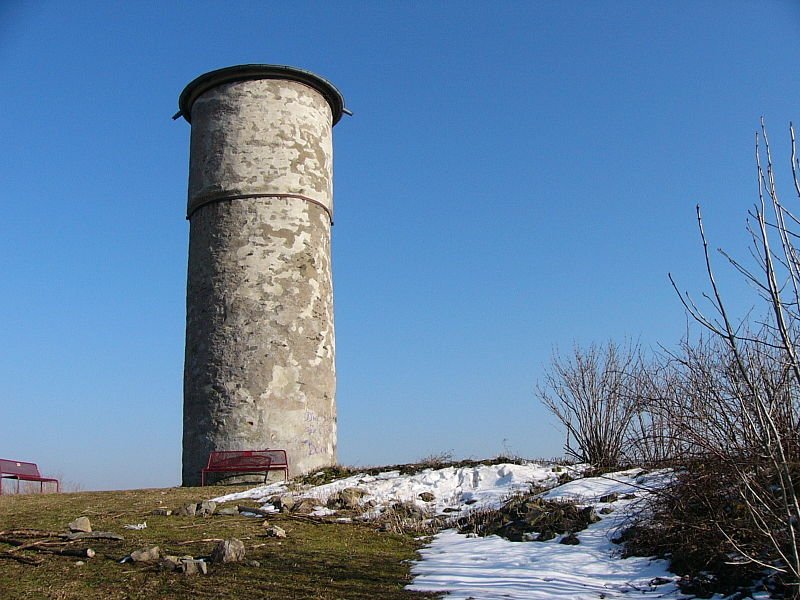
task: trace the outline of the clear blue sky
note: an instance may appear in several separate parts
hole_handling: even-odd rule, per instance
[[[633,336],[647,346],[678,341],[687,321],[666,277],[670,270],[693,292],[705,288],[692,207],[701,201],[713,242],[744,255],[746,211],[755,199],[753,133],[764,114],[783,174],[788,166],[788,121],[800,118],[800,3],[796,2],[244,2],[21,2],[0,0],[0,125],[3,214],[0,224],[0,457],[36,460],[44,470],[89,489],[174,485],[179,482],[185,289],[188,229],[185,214],[189,125],[171,120],[184,84],[206,71],[234,64],[258,62],[293,65],[319,73],[339,86],[354,114],[335,127],[335,221],[333,245],[338,371],[339,457],[342,464],[392,464],[451,449],[459,457],[485,457],[508,450],[531,457],[561,454],[562,433],[535,400],[534,389],[554,347]]]

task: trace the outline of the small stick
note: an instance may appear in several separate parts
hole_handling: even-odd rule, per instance
[[[220,538],[202,538],[204,539],[190,540],[175,543],[178,546],[182,546],[191,544],[195,543],[208,542],[219,542],[224,540]]]
[[[5,552],[12,553],[37,547],[48,543],[48,540],[39,540],[27,543],[23,541],[5,537],[0,537],[0,542],[14,546],[16,547]],[[62,542],[55,542],[59,544]]]
[[[39,552],[79,557],[84,558],[91,558],[95,556],[95,551],[90,548],[82,549],[77,549],[66,547],[72,542],[55,542],[43,540],[28,543],[10,538],[2,537],[0,541],[17,547],[3,553],[8,555],[25,550],[32,550]]]
[[[275,511],[269,511],[256,507],[243,506],[241,505],[236,507],[240,513],[246,512],[256,514],[262,516],[273,516],[279,513]]]
[[[71,541],[85,539],[108,539],[118,541],[124,541],[124,537],[120,535],[110,532],[96,531],[98,532],[79,532],[68,534],[60,534],[60,537]]]
[[[203,539],[190,540],[174,543],[178,546],[189,545],[195,543],[212,542],[216,542],[225,541],[221,538],[201,538]],[[250,537],[240,537],[239,540],[250,540]]]
[[[58,537],[65,535],[63,532],[58,532],[30,529],[18,529],[16,530],[6,530],[0,531],[0,536],[29,537],[45,538]]]
[[[17,555],[12,553],[4,552],[0,552],[0,559],[7,559],[14,560],[20,562],[24,564],[34,565],[38,565],[44,562],[44,560],[40,558],[34,558],[22,555]]]
[[[199,523],[191,524],[178,527],[177,529],[186,529],[193,528],[202,527],[207,525],[207,522],[201,522]],[[216,521],[217,523],[221,523],[227,521],[233,521],[238,519],[231,519],[221,520],[221,519]]]
[[[316,525],[325,524],[335,523],[336,522],[322,517],[316,517],[308,515],[303,515],[283,514],[280,516],[286,517],[290,519],[298,520]]]
[[[39,552],[83,558],[92,558],[97,554],[92,548],[79,549],[71,548],[67,547],[63,548],[36,547],[35,550]]]

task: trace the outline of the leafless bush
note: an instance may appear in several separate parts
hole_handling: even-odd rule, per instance
[[[575,346],[570,357],[563,357],[556,351],[553,356],[543,384],[537,387],[537,395],[542,403],[554,414],[565,427],[567,432],[565,450],[568,455],[599,468],[616,467],[623,456],[623,446],[626,440],[630,423],[637,413],[638,384],[640,380],[633,375],[639,367],[641,360],[638,346],[628,344],[623,346],[609,341],[606,345],[591,344],[586,350]]]
[[[701,310],[687,293],[680,296],[689,314],[711,334],[696,344],[685,343],[680,354],[676,354],[682,376],[666,408],[690,452],[714,462],[717,474],[732,474],[737,502],[746,517],[747,526],[730,527],[725,522],[714,521],[720,532],[742,560],[776,572],[797,594],[800,581],[800,552],[797,545],[800,532],[800,437],[797,427],[800,416],[800,366],[798,338],[800,331],[800,255],[795,245],[798,236],[793,230],[800,222],[778,197],[767,133],[762,122],[761,135],[756,134],[756,160],[760,199],[751,212],[752,222],[748,224],[754,266],[748,266],[720,250],[732,266],[753,286],[767,314],[760,324],[747,316],[735,323],[716,281],[699,205],[696,212],[710,287],[711,316]],[[790,124],[792,155],[791,162],[795,192],[800,198],[800,187],[794,130]],[[761,154],[766,154],[766,169]]]
[[[623,556],[656,556],[670,559],[670,570],[681,576],[680,586],[685,593],[707,598],[716,592],[728,597],[739,590],[751,588],[753,582],[763,577],[762,568],[756,564],[743,564],[718,525],[742,539],[746,539],[749,521],[746,512],[738,498],[736,475],[709,461],[688,461],[684,468],[678,471],[672,485],[647,497],[645,505],[613,542],[624,544]]]
[[[417,464],[424,468],[429,468],[438,469],[443,468],[452,464],[455,462],[454,455],[452,450],[448,450],[435,453],[433,453],[418,460],[416,464]]]
[[[634,413],[627,429],[624,447],[625,462],[629,464],[644,465],[654,465],[671,464],[684,455],[686,450],[684,442],[676,429],[672,411],[666,409],[674,396],[680,376],[673,363],[668,357],[658,354],[653,354],[646,359],[639,359],[636,370],[629,376],[634,383],[628,386],[634,407]]]

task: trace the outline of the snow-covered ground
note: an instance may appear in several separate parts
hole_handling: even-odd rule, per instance
[[[560,544],[560,537],[544,542],[512,542],[497,536],[471,537],[449,529],[437,534],[421,552],[421,559],[412,566],[413,582],[408,586],[410,590],[448,592],[448,599],[500,600],[555,599],[572,600],[614,598],[633,600],[656,598],[686,598],[678,589],[675,576],[668,571],[666,561],[639,557],[621,559],[619,547],[610,541],[641,504],[641,499],[670,478],[667,472],[645,473],[637,469],[591,478],[580,478],[558,486],[558,472],[550,465],[531,463],[522,465],[508,464],[428,469],[413,475],[402,475],[396,470],[375,475],[359,474],[327,484],[291,493],[298,497],[315,498],[319,505],[316,514],[327,515],[336,512],[324,507],[329,497],[347,488],[359,488],[365,493],[359,502],[371,506],[367,517],[398,501],[410,502],[437,514],[461,515],[473,510],[500,506],[514,492],[530,489],[533,484],[550,489],[543,494],[543,498],[571,500],[581,504],[607,508],[600,521],[577,533],[579,545]],[[290,493],[287,484],[282,482],[216,498],[217,502],[250,499],[266,503],[270,497]],[[599,504],[600,497],[617,494],[617,499]],[[419,496],[427,491],[434,499],[426,502]],[[575,467],[573,475],[579,476],[581,469]]]
[[[377,509],[398,501],[413,503],[420,507],[437,514],[447,513],[452,515],[485,507],[497,507],[513,492],[529,490],[532,483],[549,487],[556,485],[559,473],[550,465],[531,463],[523,464],[482,465],[471,467],[448,467],[440,469],[427,469],[412,475],[400,475],[400,471],[388,471],[375,475],[359,474],[298,492],[296,496],[317,499],[321,507],[325,505],[329,497],[347,488],[358,488],[366,492],[361,500],[362,504],[374,503]],[[280,482],[217,498],[214,501],[223,502],[244,499],[250,499],[265,503],[272,496],[288,493],[288,484]],[[435,499],[427,503],[419,495],[426,492],[431,493]],[[573,468],[578,473],[580,468]]]
[[[639,470],[611,474],[605,477],[580,479],[552,489],[542,496],[549,499],[569,499],[585,504],[597,504],[601,497],[614,493],[621,497],[631,495],[636,498],[620,499],[600,505],[614,510],[609,515],[601,515],[601,520],[578,533],[579,545],[561,545],[558,538],[545,542],[511,542],[495,535],[482,538],[468,537],[449,530],[438,534],[430,545],[421,551],[422,559],[411,569],[415,577],[410,589],[422,591],[448,591],[451,599],[543,599],[556,598],[571,599],[680,597],[673,574],[668,572],[666,561],[643,558],[620,559],[619,547],[609,541],[629,517],[639,498],[653,485],[658,485],[666,475],[639,476]]]

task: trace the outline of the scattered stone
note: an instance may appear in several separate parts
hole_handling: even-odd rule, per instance
[[[563,485],[573,480],[572,476],[567,472],[563,472],[558,475],[557,480],[557,484],[559,485]]]
[[[363,489],[355,487],[349,487],[340,491],[339,495],[343,504],[345,509],[358,509],[361,503],[361,499],[367,494]]]
[[[443,512],[448,513],[456,512],[460,512],[460,510],[459,508],[451,507],[447,507],[443,509]]]
[[[83,566],[85,565],[84,561],[76,561],[74,564],[77,566]]]
[[[245,561],[245,564],[250,567],[254,567],[257,568],[261,566],[260,562],[256,560],[247,560],[249,561]]]
[[[235,516],[239,514],[238,508],[232,507],[224,507],[216,510],[215,514],[222,516]]]
[[[180,561],[180,569],[186,576],[201,574],[206,575],[208,571],[207,564],[203,559],[181,558]]]
[[[178,571],[181,567],[181,558],[173,555],[169,555],[162,557],[159,566],[163,569],[173,571]],[[193,557],[187,557],[190,559]]]
[[[213,515],[217,507],[217,503],[211,500],[207,500],[200,503],[196,508],[196,515],[206,517]]]
[[[490,513],[487,517],[479,522],[469,517],[463,517],[456,522],[461,533],[476,533],[482,536],[496,534],[511,541],[518,542],[531,540],[540,541],[548,541],[558,536],[577,532],[600,520],[593,507],[580,507],[572,503],[542,499],[534,496],[519,496],[510,498],[503,507]]]
[[[614,512],[614,509],[610,507],[604,507],[598,512],[601,514],[606,515],[610,514]]]
[[[419,499],[423,501],[424,502],[432,502],[435,498],[434,494],[430,492],[423,492],[418,495]]]
[[[160,560],[160,549],[157,545],[150,548],[144,548],[135,551],[130,554],[130,558],[135,562],[154,562]]]
[[[243,560],[245,556],[245,548],[244,543],[240,540],[232,537],[231,539],[220,541],[215,548],[211,556],[211,561],[217,563],[228,563],[239,562]]]
[[[616,493],[612,492],[612,493],[605,495],[604,495],[599,498],[599,502],[602,503],[609,503],[617,501],[619,499],[619,495]]]
[[[90,521],[87,517],[82,516],[69,523],[68,527],[71,532],[77,532],[88,533],[92,532]]]
[[[650,586],[657,586],[666,584],[671,582],[673,580],[662,577],[656,577],[649,581]]]
[[[159,516],[168,516],[172,515],[173,511],[169,509],[163,508],[159,508],[152,510],[150,514],[152,515]]]
[[[622,496],[622,499],[628,500],[637,498],[636,497],[636,495],[632,493],[629,493]]]
[[[309,514],[313,512],[319,505],[319,500],[312,498],[300,498],[294,505],[290,511],[300,514]]]
[[[189,503],[178,508],[173,511],[173,514],[177,516],[184,516],[195,517],[197,510],[197,504],[193,503]]]
[[[570,533],[561,539],[559,543],[567,545],[576,545],[580,544],[580,541],[575,533]]]
[[[276,508],[282,512],[290,512],[294,507],[296,503],[295,499],[290,495],[279,496],[273,497],[272,503]]]
[[[367,494],[363,489],[355,487],[349,487],[331,495],[328,499],[326,505],[328,508],[333,509],[359,510],[361,507],[361,499]]]
[[[326,502],[326,507],[334,510],[339,509],[343,507],[343,505],[340,494],[337,492],[330,495]]]
[[[581,518],[586,520],[588,524],[598,523],[601,519],[592,506],[588,506],[580,510]]]
[[[286,538],[287,535],[284,529],[278,526],[272,526],[265,529],[265,534],[270,537],[282,538]],[[267,524],[265,521],[264,525],[267,526]]]

